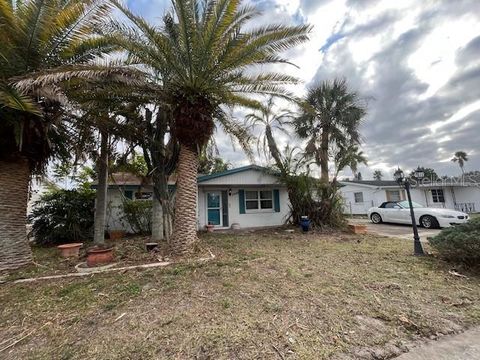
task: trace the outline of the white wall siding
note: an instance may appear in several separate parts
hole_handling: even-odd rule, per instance
[[[278,183],[278,178],[272,175],[266,173],[260,170],[247,170],[240,172],[236,173],[211,179],[206,181],[202,181],[199,185],[217,185],[221,186],[236,185],[270,185]]]
[[[340,191],[344,200],[344,213],[349,214],[358,215],[367,214],[368,209],[372,207],[377,206],[386,201],[386,193],[384,189],[375,188],[371,187],[354,184],[349,184],[340,188]],[[355,193],[359,193],[359,192],[363,193],[363,202],[357,203],[355,201]]]
[[[243,189],[246,190],[255,188],[251,186],[240,187],[242,186],[220,187],[200,187],[198,199],[198,222],[200,230],[204,229],[207,222],[206,201],[206,195],[208,191],[227,191],[228,203],[229,228],[234,223],[238,223],[241,228],[266,227],[269,226],[279,226],[284,224],[289,213],[289,207],[288,194],[285,188],[277,185],[268,185],[270,186],[263,185],[262,189],[279,189],[280,211],[278,212],[273,211],[269,212],[261,212],[240,214],[239,201],[239,190]],[[231,195],[228,194],[231,188]]]

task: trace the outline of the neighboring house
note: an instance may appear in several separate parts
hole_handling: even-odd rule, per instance
[[[469,213],[474,213],[480,211],[480,181],[478,182],[474,179],[467,179],[449,178],[430,183],[426,183],[413,186],[411,190],[412,201],[419,203],[428,207],[455,209],[461,211]],[[370,207],[377,206],[386,201],[398,201],[406,199],[406,195],[405,190],[398,185],[395,181],[382,181],[371,180],[359,181],[355,180],[353,181],[340,181],[342,186],[340,190],[344,199],[344,209],[345,213],[354,214],[366,214]]]
[[[289,211],[288,195],[286,189],[279,181],[278,177],[270,173],[264,168],[254,165],[250,165],[211,175],[199,175],[198,180],[198,195],[197,220],[199,229],[204,229],[206,224],[212,224],[217,229],[227,229],[232,227],[249,228],[275,226],[285,224]],[[153,193],[153,187],[151,181],[125,173],[113,174],[108,187],[107,199],[108,203],[107,214],[107,224],[110,229],[129,231],[129,227],[122,220],[121,204],[124,199],[143,201],[152,199]],[[174,189],[175,179],[170,179],[169,186]],[[95,183],[92,187],[96,187]]]

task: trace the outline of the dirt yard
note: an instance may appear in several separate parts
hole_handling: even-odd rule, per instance
[[[369,235],[361,236],[341,233],[319,234],[290,234],[281,229],[251,233],[202,235],[201,253],[211,250],[217,258],[204,264],[189,262],[165,268],[90,276],[83,278],[44,281],[27,284],[13,284],[9,280],[36,273],[31,270],[9,275],[0,286],[0,359],[9,359],[307,359],[388,358],[406,351],[418,341],[460,331],[480,323],[480,277],[457,270],[468,277],[451,274],[452,267],[433,257],[418,258],[411,255],[412,244],[406,241]],[[52,257],[46,250],[36,250],[38,267]]]

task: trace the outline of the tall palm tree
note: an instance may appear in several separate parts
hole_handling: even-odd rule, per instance
[[[284,160],[275,140],[274,135],[275,130],[288,134],[286,127],[287,124],[291,123],[291,119],[293,118],[293,113],[288,110],[279,110],[278,112],[274,111],[274,97],[269,97],[266,104],[258,111],[246,115],[245,120],[248,126],[255,129],[261,127],[261,132],[257,139],[257,150],[259,154],[263,154],[268,160],[273,158],[276,166],[281,172],[285,172],[284,165]]]
[[[298,135],[302,138],[307,139],[306,152],[314,157],[321,170],[321,181],[328,182],[329,176],[329,171],[328,167],[329,153],[332,145],[336,145],[339,148],[348,149],[350,145],[359,144],[361,139],[359,129],[362,120],[366,114],[366,108],[356,92],[350,92],[345,79],[336,79],[332,81],[325,81],[319,85],[309,89],[301,116],[297,118],[295,124]]]
[[[463,176],[464,174],[464,168],[465,162],[469,161],[468,160],[468,156],[466,152],[462,151],[457,151],[456,153],[455,151],[454,157],[450,160],[453,162],[458,163],[461,169],[462,173]]]
[[[0,0],[0,182],[0,270],[19,267],[31,261],[31,251],[28,245],[26,234],[26,209],[31,172],[41,172],[50,157],[61,154],[68,131],[62,111],[61,103],[64,99],[58,86],[53,82],[81,76],[92,78],[100,67],[89,63],[102,53],[111,49],[104,38],[92,35],[94,30],[102,25],[102,20],[110,12],[110,6],[103,0],[79,0],[75,1],[55,0]]]
[[[381,171],[382,170],[375,170],[373,174],[373,179],[378,180],[376,181],[381,181],[383,177],[383,175]]]
[[[361,164],[367,165],[367,159],[364,153],[359,149],[358,145],[354,144],[349,146],[346,148],[340,147],[337,152],[335,156],[335,163],[336,167],[335,180],[338,176],[339,172],[348,167],[353,171],[354,178],[358,178],[358,166]]]
[[[174,118],[173,132],[180,144],[175,205],[174,228],[171,241],[173,253],[180,254],[189,250],[197,239],[197,175],[199,151],[211,137],[216,125],[222,127],[225,132],[238,139],[243,147],[247,147],[248,137],[244,127],[229,117],[226,108],[241,106],[259,109],[261,104],[250,95],[269,94],[287,97],[293,97],[283,86],[298,82],[295,78],[280,73],[263,71],[258,65],[283,64],[289,62],[277,54],[307,40],[310,27],[306,25],[296,26],[279,25],[247,26],[247,22],[259,16],[259,12],[250,5],[241,6],[241,0],[172,0],[172,11],[164,16],[161,28],[150,24],[118,3],[117,5],[134,25],[127,28],[118,24],[119,34],[115,36],[117,43],[129,52],[129,61],[133,64],[141,64],[150,70],[152,81],[160,84],[165,103],[169,104]]]

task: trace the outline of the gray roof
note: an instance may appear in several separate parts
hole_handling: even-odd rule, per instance
[[[343,184],[347,184],[349,183],[363,185],[376,186],[380,187],[387,186],[399,186],[397,182],[393,180],[351,180],[347,181],[342,181]]]

